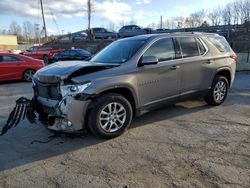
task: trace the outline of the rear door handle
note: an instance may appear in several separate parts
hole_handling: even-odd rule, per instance
[[[175,70],[180,68],[180,66],[173,65],[175,66],[170,67],[170,70]]]

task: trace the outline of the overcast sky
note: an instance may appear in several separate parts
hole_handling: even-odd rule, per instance
[[[138,25],[145,26],[153,22],[159,22],[161,14],[164,20],[165,19],[177,16],[186,16],[195,11],[203,9],[212,9],[232,1],[233,0],[95,0],[95,10],[93,17],[92,26],[101,26],[108,27],[109,23],[113,23],[118,26],[123,22],[127,23],[132,20],[136,22]],[[87,25],[87,20],[86,13],[84,10],[86,6],[86,0],[43,0],[46,18],[47,26],[49,34],[53,34],[64,31],[64,33],[77,31],[86,29]],[[42,25],[42,21],[39,0],[0,0],[0,29],[8,29],[10,22],[15,21],[22,26],[22,22],[27,20],[33,23],[38,23]]]

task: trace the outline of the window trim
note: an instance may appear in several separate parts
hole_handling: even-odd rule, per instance
[[[195,38],[200,41],[205,48],[206,50],[204,54],[200,55],[201,56],[203,57],[204,56],[208,53],[209,50],[207,46],[203,40],[202,38],[198,37]]]

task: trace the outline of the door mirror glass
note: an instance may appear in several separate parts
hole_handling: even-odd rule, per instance
[[[151,65],[156,64],[159,62],[158,58],[155,56],[143,56],[143,57],[140,63],[141,66],[147,65]]]

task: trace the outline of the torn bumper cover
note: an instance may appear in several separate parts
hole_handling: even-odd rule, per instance
[[[69,132],[76,132],[81,130],[85,128],[85,115],[88,108],[88,106],[91,101],[92,100],[87,100],[87,96],[84,96],[86,100],[82,100],[76,99],[77,98],[70,96],[68,96],[59,101],[37,97],[36,102],[39,105],[34,106],[35,111],[39,113],[39,119],[43,124],[47,125],[49,129],[58,131]],[[39,107],[39,109],[36,108]]]
[[[6,123],[2,129],[0,133],[0,136],[4,135],[10,128],[17,126],[19,122],[23,119],[25,119],[26,115],[30,114],[30,102],[32,101],[26,98],[22,97],[16,101],[16,104],[14,108],[11,112]],[[29,116],[32,117],[32,116],[33,115]],[[28,117],[27,119],[29,119]]]
[[[16,101],[16,105],[10,114],[6,123],[2,129],[0,136],[6,133],[9,129],[18,125],[20,121],[26,118],[28,119],[30,123],[36,123],[40,122],[44,125],[46,125],[49,129],[57,131],[70,132],[79,132],[85,128],[85,117],[88,106],[91,101],[88,99],[90,95],[83,95],[75,97],[68,96],[59,101],[47,99],[40,97],[34,97],[32,100],[22,97]]]

